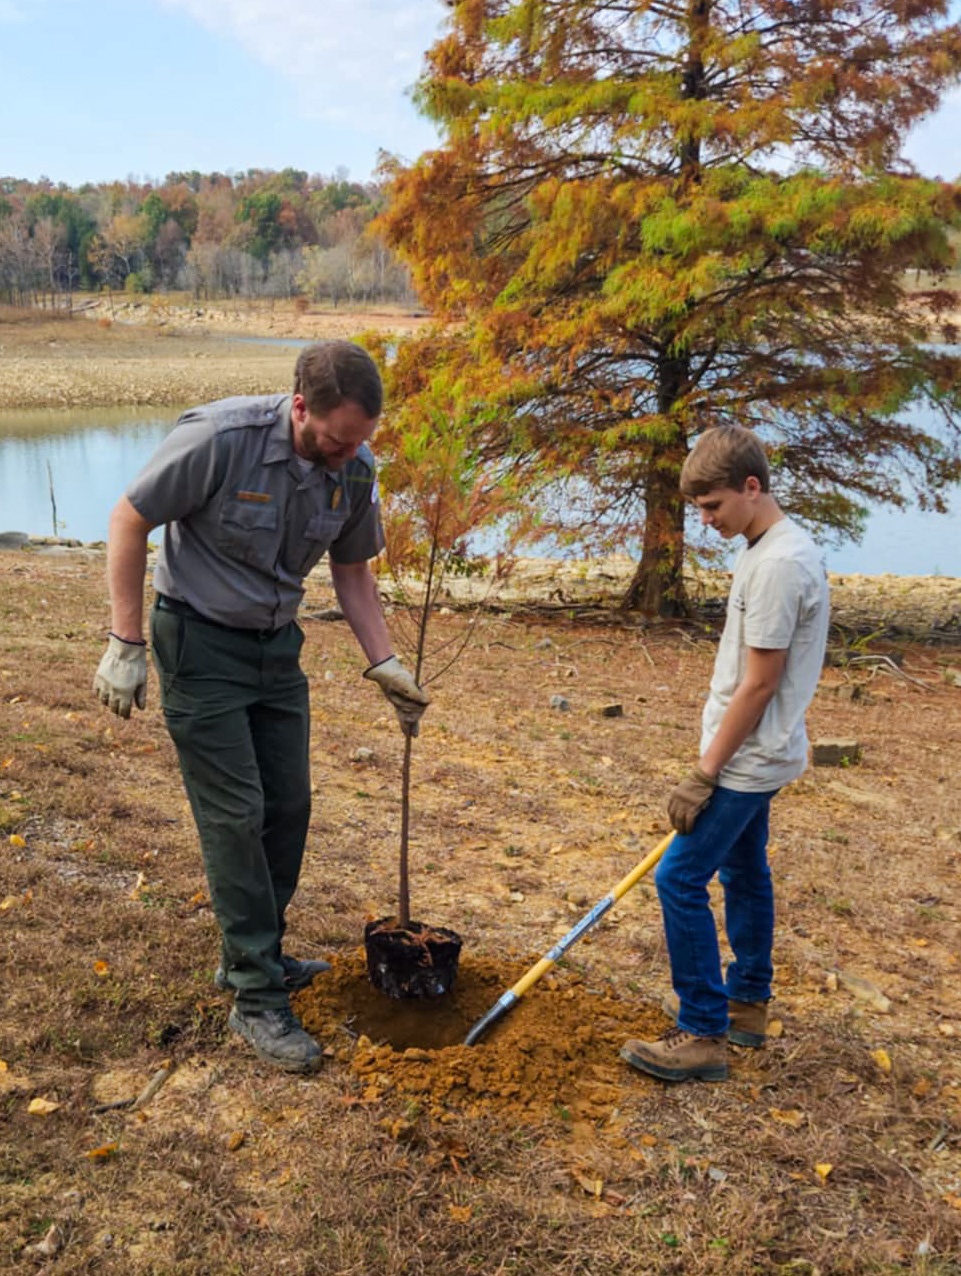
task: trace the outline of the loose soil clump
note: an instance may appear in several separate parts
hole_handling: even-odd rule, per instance
[[[343,1060],[362,1084],[364,1102],[379,1101],[389,1094],[415,1099],[432,1119],[443,1119],[458,1111],[475,1117],[495,1106],[501,1119],[542,1119],[563,1111],[585,1121],[606,1119],[621,1099],[625,1076],[616,1054],[625,1037],[637,1032],[660,1033],[670,1025],[661,1011],[623,1000],[609,987],[593,987],[569,972],[547,975],[474,1047],[463,1044],[469,1029],[523,972],[523,968],[480,957],[463,957],[454,990],[435,1001],[399,1001],[385,997],[369,983],[362,955],[336,961],[334,971],[319,978],[297,998],[297,1011],[308,1030],[331,1044],[333,1057]]]

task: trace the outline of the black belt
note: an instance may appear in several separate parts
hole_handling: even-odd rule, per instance
[[[156,605],[158,609],[186,617],[231,633],[253,636],[260,638],[271,637],[280,631],[277,629],[258,629],[249,627],[233,626],[222,623],[204,615],[184,600],[175,599],[158,592],[156,596]]]

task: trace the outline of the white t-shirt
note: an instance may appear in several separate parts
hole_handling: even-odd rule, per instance
[[[753,546],[745,548],[735,566],[725,623],[702,721],[701,754],[706,750],[717,731],[732,696],[744,675],[748,648],[785,650],[789,653],[779,685],[757,726],[718,775],[720,785],[740,792],[761,792],[776,789],[801,775],[807,766],[808,740],[803,716],[815,692],[823,665],[829,621],[829,593],[825,566],[819,550],[805,530],[786,517],[771,526]]]

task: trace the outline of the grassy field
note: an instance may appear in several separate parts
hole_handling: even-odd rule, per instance
[[[734,1050],[727,1084],[668,1087],[630,1072],[616,1057],[624,1037],[663,1031],[667,966],[653,884],[644,880],[475,1048],[462,1045],[465,1028],[665,834],[664,796],[690,763],[715,646],[704,628],[652,627],[522,607],[483,615],[468,654],[438,681],[414,758],[413,891],[415,917],[454,928],[465,938],[458,986],[446,1002],[412,1010],[378,999],[367,983],[360,950],[365,921],[393,910],[402,741],[343,624],[317,619],[333,602],[322,576],[312,577],[305,610],[305,663],[313,685],[314,812],[302,884],[291,914],[290,951],[328,956],[335,969],[298,998],[298,1009],[327,1051],[317,1078],[286,1077],[259,1063],[226,1026],[229,1001],[210,982],[218,951],[197,845],[151,674],[147,711],[123,723],[97,706],[90,689],[108,618],[101,556],[22,551],[0,555],[0,941],[5,1006],[0,1024],[0,1270],[129,1276],[279,1272],[299,1276],[388,1276],[868,1273],[944,1276],[961,1272],[961,1000],[959,986],[961,689],[959,648],[918,642],[859,646],[860,663],[828,666],[810,715],[812,736],[857,739],[864,752],[859,765],[812,769],[775,802],[772,851],[779,910],[774,1037],[763,1051]],[[461,633],[464,618],[454,610],[435,619],[438,643]],[[401,641],[410,630],[406,613],[394,608],[389,622]]]

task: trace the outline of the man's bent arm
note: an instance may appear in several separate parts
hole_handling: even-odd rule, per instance
[[[372,667],[392,656],[394,649],[387,627],[375,579],[367,562],[341,564],[330,561],[331,576],[338,602],[353,633]]]
[[[125,496],[118,501],[111,514],[108,532],[107,559],[107,578],[111,604],[111,632],[126,642],[143,642],[143,595],[146,570],[148,536],[154,525],[146,521]]]
[[[779,685],[787,661],[788,649],[763,649],[748,647],[745,673],[733,694],[714,737],[699,761],[699,768],[713,779],[731,759],[757,725]]]

